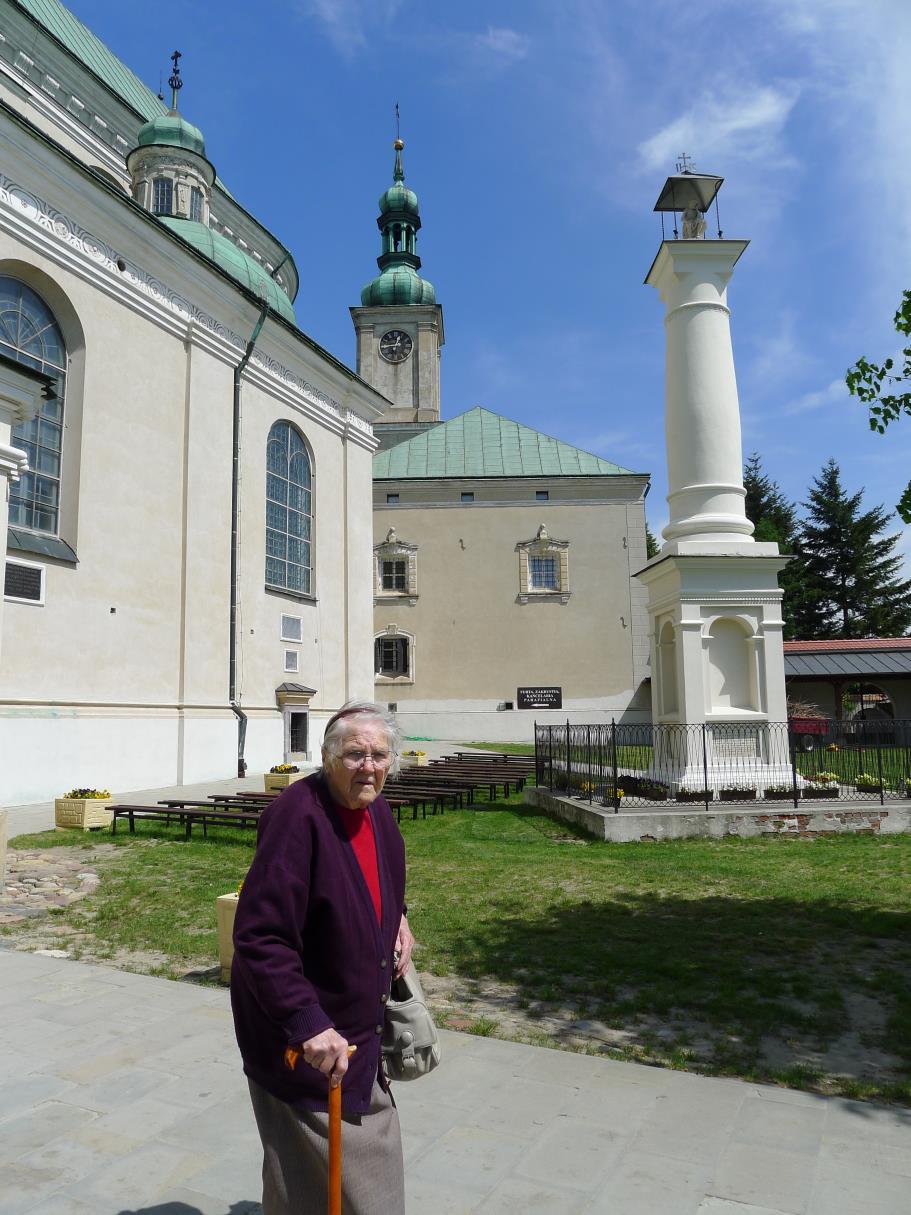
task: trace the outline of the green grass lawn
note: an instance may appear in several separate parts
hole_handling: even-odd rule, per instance
[[[554,1015],[625,1031],[624,1045],[610,1047],[563,1037],[561,1043],[678,1067],[911,1103],[911,836],[835,836],[811,841],[776,838],[615,845],[584,839],[515,798],[402,825],[408,848],[410,918],[420,946],[416,961],[422,971],[456,980],[471,1020],[471,992],[486,980],[497,980],[526,1022],[526,1040],[545,1040],[534,1028]],[[184,842],[179,829],[149,824],[114,837],[116,848],[92,860],[104,880],[94,896],[53,916],[54,925],[84,934],[76,948],[130,967],[133,952],[140,967],[173,976],[215,965],[214,897],[236,887],[252,856],[252,834],[213,827],[208,838]],[[59,832],[13,840],[13,847],[59,847]],[[495,1015],[474,1018],[475,1032],[502,1033]],[[91,853],[98,835],[82,845]]]

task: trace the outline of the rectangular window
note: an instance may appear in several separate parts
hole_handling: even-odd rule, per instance
[[[39,605],[44,605],[45,579],[45,567],[33,563],[7,560],[5,568],[4,585],[4,598],[11,601]]]
[[[299,655],[297,650],[285,650],[284,655],[284,671],[290,673],[297,673],[299,670]]]
[[[399,504],[399,493],[387,493],[386,498],[387,504]]]
[[[308,742],[308,714],[304,712],[292,712],[290,716],[289,729],[289,749],[292,755],[302,755],[306,753]]]
[[[407,560],[383,560],[382,565],[382,589],[386,591],[407,592]]]
[[[545,490],[536,490],[535,495],[536,501],[549,501],[549,491]]]
[[[408,639],[401,637],[382,637],[377,640],[375,659],[376,673],[387,676],[395,676],[408,674]]]
[[[190,210],[189,217],[191,221],[202,222],[202,212],[203,198],[202,193],[197,187],[191,187],[190,196]]]
[[[529,560],[529,585],[532,590],[559,590],[559,586],[557,566],[557,559],[553,557],[536,557],[532,556]]]
[[[172,215],[173,183],[169,178],[155,178],[153,182],[153,212],[157,215]]]
[[[461,500],[463,503],[474,502],[474,492],[470,491],[466,491],[461,493]]]
[[[283,614],[281,617],[281,640],[285,641],[300,642],[302,639],[302,618],[297,616]]]

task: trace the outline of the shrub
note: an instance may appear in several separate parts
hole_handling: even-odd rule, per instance
[[[829,771],[822,771],[807,775],[807,779],[813,783],[823,785],[828,784],[837,783],[839,778],[837,773]]]
[[[67,792],[64,796],[68,799],[82,799],[86,800],[97,799],[108,799],[112,797],[110,791],[106,789],[100,790],[92,788],[77,788]]]
[[[300,771],[299,766],[287,763],[280,763],[282,764],[273,765],[270,769],[270,774],[283,774],[296,773]]]

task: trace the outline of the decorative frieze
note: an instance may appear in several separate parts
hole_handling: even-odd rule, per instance
[[[0,173],[0,216],[3,210],[30,224],[44,235],[76,254],[78,259],[110,274],[120,292],[126,287],[187,325],[192,325],[222,344],[226,343],[237,352],[238,362],[247,342],[242,337],[135,263],[126,259],[108,243],[82,227],[79,223],[41,198]],[[259,350],[255,350],[250,365],[334,419],[337,426],[372,438],[373,432],[370,423],[342,405],[328,394],[277,360]],[[146,310],[146,314],[157,320],[154,313]]]

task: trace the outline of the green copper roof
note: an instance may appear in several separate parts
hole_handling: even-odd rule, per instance
[[[137,137],[137,146],[164,145],[184,148],[194,152],[200,156],[205,157],[205,145],[203,135],[199,128],[190,123],[177,111],[172,111],[167,114],[156,117],[141,127]]]
[[[407,265],[387,266],[382,273],[363,288],[361,292],[361,306],[435,304],[435,290],[430,282],[420,277],[412,267]]]
[[[125,101],[146,118],[166,112],[166,107],[155,93],[121,62],[112,51],[58,0],[15,0],[18,4],[45,28]]]
[[[402,158],[403,141],[397,138],[395,142],[394,182],[379,199],[380,214],[377,220],[382,236],[382,252],[377,260],[381,273],[361,290],[361,303],[362,307],[393,305],[423,305],[435,303],[435,292],[432,285],[417,273],[422,263],[416,252],[417,234],[421,226],[417,195],[405,185]]]
[[[267,301],[274,310],[291,322],[296,324],[295,314],[290,299],[265,269],[225,237],[202,223],[169,216],[158,216],[159,221],[185,240],[246,288]]]
[[[482,408],[477,407],[446,422],[418,434],[414,438],[375,455],[373,461],[373,479],[394,479],[448,477],[533,477],[567,475],[621,475],[630,473],[627,469]]]

